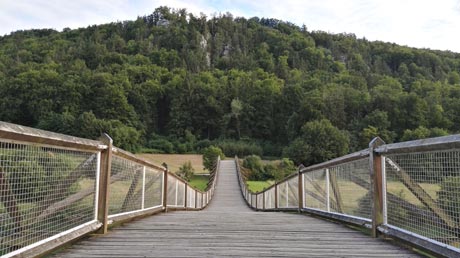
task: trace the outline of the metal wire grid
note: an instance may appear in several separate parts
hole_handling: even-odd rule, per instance
[[[164,172],[147,167],[145,169],[145,185],[144,204],[144,208],[149,208],[158,206],[162,205],[163,195],[163,180]]]
[[[387,223],[434,240],[459,248],[460,244],[460,232],[459,228],[460,220],[460,150],[454,150],[442,151],[388,155],[385,160],[387,213]]]
[[[169,206],[180,207],[184,207],[185,205],[185,183],[172,176],[168,176],[167,195],[167,205]]]
[[[319,210],[328,211],[327,204],[328,194],[326,174],[326,170],[322,169],[323,170],[319,170],[308,172],[303,174],[304,176],[304,206],[308,208],[321,209]]]
[[[251,198],[251,207],[256,208],[256,205],[257,195],[253,194],[250,194]]]
[[[275,207],[275,188],[273,187],[269,189],[264,193],[265,195],[265,209],[274,209]]]
[[[98,155],[94,153],[50,147],[43,147],[17,143],[11,143],[0,140],[0,255],[6,254],[80,225],[95,220],[95,198]]]
[[[142,209],[142,200],[143,176],[144,166],[141,165],[121,157],[113,155],[111,165],[111,173],[109,193],[109,215],[113,215]]]
[[[299,188],[298,178],[297,176],[292,178],[287,181],[288,187],[288,198],[287,207],[290,208],[298,208],[299,204],[298,198]]]
[[[298,177],[294,177],[290,179],[289,180],[282,183],[278,184],[278,208],[297,208],[298,206]]]
[[[197,208],[202,208],[202,200],[203,196],[202,198],[202,193],[198,193],[197,196],[196,204],[197,202]]]
[[[261,193],[257,195],[257,208],[259,209],[263,209],[264,205],[263,200],[264,197],[262,196],[265,194]]]
[[[188,185],[187,190],[187,207],[190,208],[195,208],[195,197],[196,191],[190,187]]]
[[[370,219],[372,212],[371,196],[370,191],[371,187],[370,180],[370,175],[369,158],[364,158],[358,160],[349,162],[334,166],[329,169],[329,180],[330,184],[329,191],[331,210],[340,213]]]

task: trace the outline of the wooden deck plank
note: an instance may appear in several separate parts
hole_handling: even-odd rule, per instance
[[[157,215],[130,223],[112,230],[107,235],[91,237],[82,241],[55,255],[55,257],[228,257],[307,257],[417,257],[417,255],[406,249],[391,244],[381,239],[375,239],[339,224],[333,223],[308,216],[291,213],[274,212],[255,212],[248,208],[240,193],[233,161],[222,161],[215,197],[208,208],[202,211],[178,211]]]

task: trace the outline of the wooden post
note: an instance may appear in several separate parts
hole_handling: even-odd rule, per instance
[[[197,207],[198,193],[198,192],[199,191],[195,191],[195,210]]]
[[[184,208],[187,209],[187,198],[188,196],[187,197],[188,193],[187,195],[188,189],[188,185],[189,184],[185,183],[184,200]]]
[[[255,197],[256,201],[255,202],[255,207],[257,211],[258,209],[258,195],[257,194],[255,195],[256,199]]]
[[[275,182],[275,210],[278,209],[278,184],[279,183]]]
[[[300,167],[299,166],[298,173],[298,204],[299,210],[298,208],[299,213],[301,212],[303,208],[304,196],[304,184],[302,175]]]
[[[97,213],[97,217],[98,221],[102,223],[101,228],[95,234],[106,234],[108,226],[108,217],[109,195],[109,190],[111,169],[112,153],[113,141],[108,134],[104,134],[99,138],[106,146],[107,144],[107,149],[101,151],[100,162],[99,181],[98,202]]]
[[[380,138],[376,137],[369,144],[369,151],[371,188],[373,209],[372,210],[372,230],[371,235],[375,238],[379,236],[378,226],[382,225],[384,221],[384,216],[383,187],[383,180],[387,180],[383,177],[382,164],[382,156],[374,152],[374,149],[385,143]]]
[[[163,207],[165,212],[167,212],[167,205],[168,185],[168,169],[164,170],[163,185]]]

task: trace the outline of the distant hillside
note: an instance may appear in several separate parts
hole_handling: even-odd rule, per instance
[[[7,121],[83,137],[96,138],[103,130],[113,136],[117,145],[134,151],[143,147],[169,152],[191,152],[211,143],[207,140],[243,139],[244,144],[253,144],[262,148],[262,154],[280,156],[284,147],[284,154],[299,162],[313,162],[298,158],[311,152],[316,140],[324,143],[323,149],[314,151],[321,154],[318,160],[365,147],[371,138],[378,135],[388,142],[460,132],[460,54],[403,47],[394,44],[357,39],[353,34],[330,34],[319,31],[312,31],[275,19],[233,17],[230,13],[216,17],[195,16],[183,10],[173,11],[166,7],[160,7],[151,14],[132,21],[119,22],[74,30],[66,29],[62,32],[51,30],[37,30],[19,31],[0,38],[0,120]]]

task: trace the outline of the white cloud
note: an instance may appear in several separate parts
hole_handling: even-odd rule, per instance
[[[121,20],[133,20],[139,15],[149,14],[156,8],[163,5],[175,8],[184,8],[195,14],[203,13],[209,16],[216,13],[230,12],[236,16],[253,17],[270,17],[290,21],[299,25],[305,24],[309,30],[320,30],[338,33],[344,32],[354,33],[359,37],[365,37],[371,40],[380,40],[393,42],[414,47],[422,47],[460,52],[460,35],[457,31],[460,27],[460,1],[456,0],[341,0],[266,0],[262,1],[256,0],[251,1],[243,0],[142,0],[75,0],[71,1],[49,0],[0,0],[0,35],[7,34],[14,30],[36,28],[50,28],[61,29],[65,27],[75,28]]]

